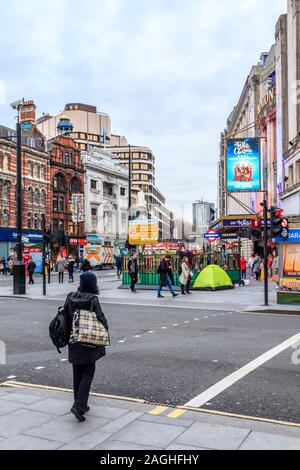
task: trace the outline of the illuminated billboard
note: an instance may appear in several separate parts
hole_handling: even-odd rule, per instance
[[[245,138],[243,139],[229,139],[227,142],[226,165],[226,181],[227,191],[237,192],[248,191],[261,191],[261,169],[259,143],[259,139],[255,138]]]

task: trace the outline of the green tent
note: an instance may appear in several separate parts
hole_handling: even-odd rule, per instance
[[[219,290],[233,289],[234,287],[233,283],[228,275],[220,266],[216,265],[209,265],[200,273],[195,282],[193,286],[193,290],[210,290],[214,291]]]

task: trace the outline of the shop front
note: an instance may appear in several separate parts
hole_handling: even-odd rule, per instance
[[[0,258],[4,257],[6,260],[9,256],[14,257],[16,252],[15,251],[17,239],[17,234],[16,229],[10,228],[0,228]],[[37,250],[42,250],[43,236],[42,231],[33,230],[27,229],[22,230],[22,239],[25,249],[30,250],[30,249]]]
[[[293,226],[289,229],[288,238],[285,239],[280,237],[276,239],[279,245],[279,288],[277,296],[278,303],[281,304],[300,305],[300,226]]]

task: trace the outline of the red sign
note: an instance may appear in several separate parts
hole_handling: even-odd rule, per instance
[[[73,246],[83,246],[87,245],[87,239],[85,238],[78,239],[74,238],[70,238],[70,245]]]
[[[212,229],[210,229],[205,236],[205,237],[210,243],[214,243],[216,241],[220,238],[220,236],[216,230]]]

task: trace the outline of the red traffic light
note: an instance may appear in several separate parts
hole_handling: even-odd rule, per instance
[[[281,227],[285,229],[287,229],[289,226],[289,222],[287,218],[283,218],[281,221]]]
[[[274,211],[274,216],[280,218],[281,218],[284,212],[284,210],[282,209],[276,208]]]
[[[255,228],[256,228],[256,229],[261,227],[261,221],[258,219],[254,220],[252,222],[252,227]]]

